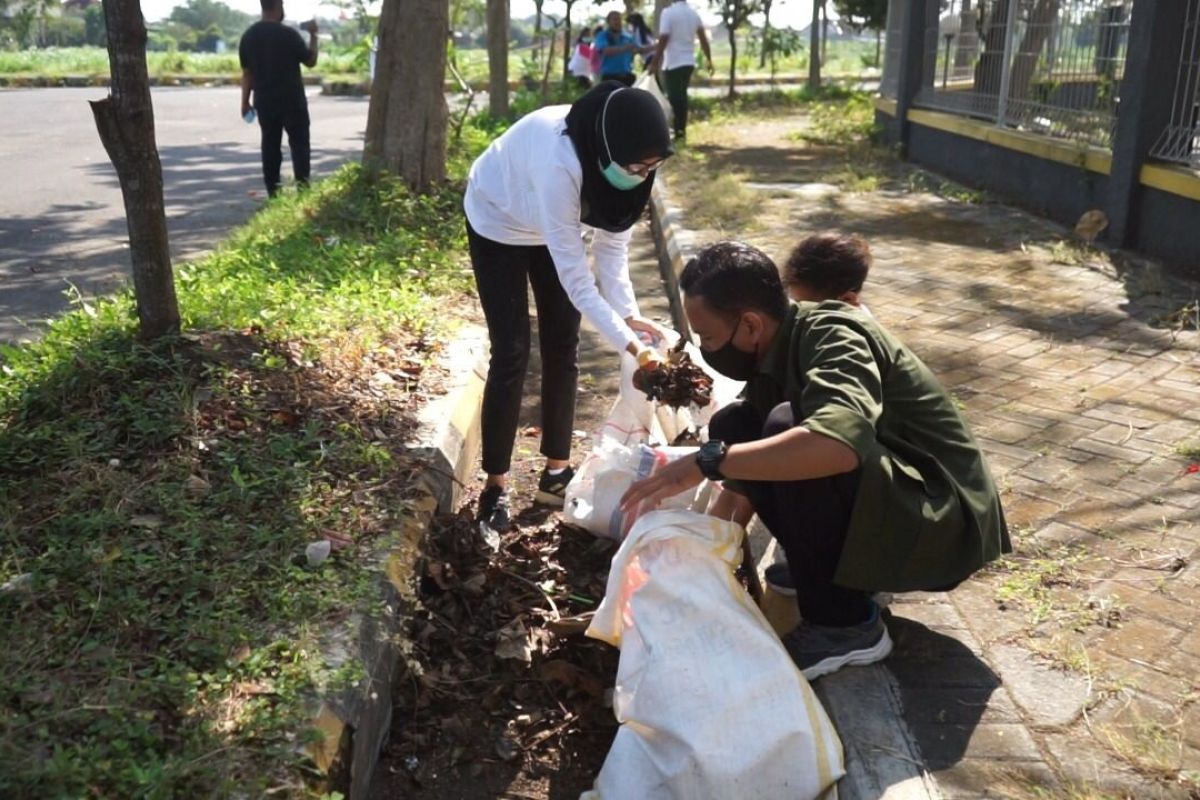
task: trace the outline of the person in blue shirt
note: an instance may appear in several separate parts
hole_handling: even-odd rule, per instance
[[[607,26],[595,39],[594,45],[601,53],[603,57],[600,68],[600,81],[614,80],[631,87],[636,79],[633,70],[634,56],[641,51],[634,38],[625,32],[622,23],[622,14],[618,11],[612,11],[606,17]]]

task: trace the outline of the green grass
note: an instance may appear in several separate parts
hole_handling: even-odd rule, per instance
[[[405,462],[407,397],[402,381],[381,399],[371,378],[381,369],[415,374],[430,369],[437,352],[428,334],[444,331],[445,307],[468,287],[458,187],[417,198],[394,181],[370,184],[350,165],[309,191],[273,201],[214,255],[176,270],[185,335],[147,345],[137,341],[130,295],[83,303],[55,323],[39,343],[0,349],[0,586],[0,630],[0,796],[162,798],[312,794],[304,779],[312,770],[300,753],[315,691],[351,684],[361,676],[321,658],[319,637],[378,596],[359,556],[406,518],[413,465]],[[350,544],[316,568],[304,561],[304,546],[332,533]],[[454,162],[457,176],[488,136],[470,126]]]
[[[71,75],[106,76],[110,72],[107,50],[99,47],[29,49],[18,51],[0,51],[0,75],[59,77]],[[147,67],[151,77],[183,75],[226,76],[239,76],[241,71],[236,50],[224,54],[162,51],[147,53]],[[330,48],[322,50],[318,66],[311,73],[321,75],[355,73],[354,54],[351,50],[341,51]]]
[[[833,97],[812,106],[809,126],[795,135],[812,143],[844,146],[858,143],[871,137],[876,129],[872,97],[864,92],[847,92],[842,96]]]
[[[735,236],[752,224],[762,209],[763,199],[760,194],[743,186],[743,177],[731,174],[722,174],[696,187],[690,200],[689,218],[702,227],[712,228]]]
[[[785,114],[800,109],[812,107],[815,103],[826,102],[837,103],[856,96],[860,93],[833,85],[824,85],[814,93],[807,86],[791,89],[781,89],[768,91],[739,93],[731,99],[726,96],[717,97],[693,95],[689,97],[689,120],[708,121],[717,123],[754,116],[768,116],[774,114]]]
[[[26,77],[103,76],[109,73],[107,50],[100,47],[67,47],[0,51],[0,75]],[[173,51],[147,52],[147,64],[151,77],[180,76],[237,76],[240,72],[236,48],[222,54]],[[874,55],[874,43],[831,41],[823,75],[828,81],[860,76]],[[337,48],[323,45],[318,66],[310,72],[316,75],[357,75],[362,72],[361,57],[353,48]],[[467,81],[486,81],[488,74],[487,50],[480,48],[458,49],[454,55],[460,72]],[[738,63],[738,79],[767,79],[770,75],[770,68],[758,68],[758,57],[743,48]],[[509,53],[508,80],[519,80],[529,68],[532,52],[529,48]],[[727,40],[712,42],[716,67],[713,77],[722,81],[728,77],[730,59]],[[778,59],[777,74],[807,74],[808,60],[806,49],[792,57]],[[550,78],[557,79],[562,72],[562,52],[557,47]],[[538,67],[536,74],[539,82],[543,71]]]
[[[874,62],[875,42],[845,41],[828,42],[826,56],[822,66],[822,78],[827,79],[857,77]],[[770,62],[764,67],[759,67],[760,59],[753,47],[747,47],[747,39],[743,33],[739,33],[738,77],[768,77],[770,73]],[[791,56],[778,58],[776,65],[777,74],[798,74],[807,75],[809,62],[808,40],[804,39],[802,48]],[[730,50],[727,38],[723,36],[711,39],[715,68],[715,77],[724,79],[728,77],[730,61]]]

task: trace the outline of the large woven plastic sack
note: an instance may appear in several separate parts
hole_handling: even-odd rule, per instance
[[[581,527],[596,535],[620,541],[628,532],[634,523],[648,508],[641,506],[629,512],[621,512],[620,499],[634,481],[648,477],[676,458],[694,456],[696,448],[654,448],[641,444],[630,447],[608,438],[602,438],[589,456],[583,461],[567,489],[564,500],[564,518],[567,523]],[[709,497],[710,485],[704,481],[699,487],[664,500],[660,506],[667,508],[705,510]]]
[[[658,511],[646,514],[635,525],[614,557],[605,596],[586,634],[621,648],[613,707],[621,726],[593,788],[580,800],[689,800],[693,798],[799,800],[835,796],[835,783],[844,773],[841,745],[834,728],[811,689],[752,600],[736,580],[734,570],[741,561],[742,528],[735,523],[692,512]]]

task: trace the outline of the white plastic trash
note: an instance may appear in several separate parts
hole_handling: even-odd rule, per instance
[[[694,456],[696,447],[665,447],[653,448],[643,444],[628,447],[612,439],[602,438],[593,451],[582,463],[566,490],[564,501],[564,520],[570,524],[583,528],[596,535],[620,541],[647,508],[639,507],[629,512],[621,512],[620,499],[633,482],[648,477],[675,459]],[[658,507],[704,511],[707,507],[711,488],[707,481],[694,489],[664,500]]]

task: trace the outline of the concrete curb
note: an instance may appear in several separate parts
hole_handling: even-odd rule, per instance
[[[919,748],[904,719],[898,686],[890,671],[882,664],[864,668],[846,669],[820,679],[813,686],[843,740],[847,773],[838,786],[840,800],[939,800],[942,796],[932,775],[925,769]],[[682,226],[682,211],[671,203],[669,193],[660,174],[652,190],[650,209],[653,233],[664,284],[667,288],[673,321],[679,331],[690,337],[678,283],[678,274],[697,249],[696,235]],[[775,542],[761,525],[753,524],[748,532],[760,575],[777,558]]]
[[[420,428],[406,449],[424,464],[417,495],[407,506],[408,513],[398,529],[365,558],[365,567],[378,575],[380,599],[367,613],[360,613],[324,639],[322,650],[328,664],[335,667],[357,661],[363,676],[356,686],[317,701],[311,724],[324,735],[305,750],[325,779],[327,791],[340,791],[350,800],[366,800],[378,757],[388,737],[392,720],[392,694],[404,650],[404,625],[411,616],[414,600],[411,584],[423,540],[436,513],[455,509],[480,448],[480,414],[488,350],[486,330],[472,325],[459,331],[447,351],[450,385],[445,394],[425,407],[419,417]]]
[[[673,324],[680,334],[690,339],[691,333],[684,311],[678,279],[688,259],[695,250],[694,235],[679,223],[683,212],[671,204],[661,173],[655,180],[650,199],[651,230],[658,255],[662,279],[667,291]]]
[[[84,75],[49,76],[33,75],[0,75],[0,88],[70,88],[89,87],[108,88],[111,78],[106,72]],[[166,86],[193,86],[202,88],[220,86],[240,86],[240,77],[235,75],[203,74],[175,75],[151,76],[148,81],[151,87]],[[304,76],[303,81],[306,86],[324,85],[325,79],[317,76]]]

